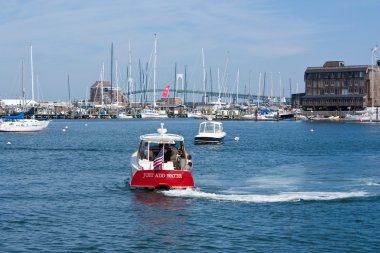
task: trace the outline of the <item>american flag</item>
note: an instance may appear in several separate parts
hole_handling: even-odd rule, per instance
[[[162,169],[162,165],[164,161],[164,155],[163,148],[162,148],[154,160],[153,165],[154,170],[158,170]]]

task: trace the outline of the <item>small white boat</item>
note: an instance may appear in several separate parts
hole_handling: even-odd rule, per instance
[[[166,111],[162,110],[156,111],[158,110],[152,109],[143,109],[140,114],[141,116],[141,118],[168,118]]]
[[[199,128],[199,133],[194,138],[195,144],[219,144],[223,143],[226,134],[223,129],[223,124],[220,122],[210,120],[208,121],[201,122]]]
[[[204,118],[204,116],[201,111],[197,110],[193,110],[195,111],[188,112],[187,115],[188,118],[199,118],[197,119],[201,118]]]
[[[131,119],[134,117],[132,115],[128,115],[124,112],[120,112],[117,116],[118,119]]]
[[[184,139],[183,136],[175,134],[168,134],[166,129],[163,128],[164,123],[161,123],[161,128],[157,129],[157,133],[151,134],[147,134],[140,136],[140,142],[138,150],[131,155],[131,173],[130,186],[133,190],[135,188],[156,189],[172,189],[193,188],[195,187],[192,173],[192,165],[191,156],[187,154],[184,143]]]
[[[363,122],[370,121],[371,119],[371,115],[370,117],[369,113],[365,113],[361,114],[346,114],[346,115],[344,119],[346,121],[354,121]]]

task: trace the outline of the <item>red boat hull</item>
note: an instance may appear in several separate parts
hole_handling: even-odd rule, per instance
[[[130,185],[133,188],[165,189],[169,189],[174,188],[174,189],[185,188],[193,188],[195,187],[193,178],[191,172],[187,171],[169,170],[142,170],[136,172],[131,180]]]

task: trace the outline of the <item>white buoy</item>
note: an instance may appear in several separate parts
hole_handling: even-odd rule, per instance
[[[85,126],[88,126],[87,122],[86,124],[85,122]]]
[[[234,139],[235,141],[239,141],[241,139],[239,137],[235,137]]]
[[[312,132],[314,132],[314,129],[309,130]]]
[[[65,126],[66,129],[68,129],[68,126]]]
[[[67,129],[62,129],[63,132],[67,131],[65,130]]]
[[[5,143],[8,145],[11,145],[11,142],[9,141]]]

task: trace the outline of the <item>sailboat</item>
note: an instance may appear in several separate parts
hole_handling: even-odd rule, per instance
[[[152,109],[148,108],[142,110],[140,113],[141,118],[167,118],[168,116],[165,110],[157,110],[156,107],[156,91],[155,93],[156,85],[156,68],[157,48],[157,38],[155,33],[154,50],[154,59],[153,78],[153,86],[154,98],[153,107]]]
[[[26,119],[24,118],[24,114],[22,111],[20,114],[16,115],[7,116],[3,116],[0,122],[0,132],[35,132],[40,131],[44,129],[49,125],[50,121],[48,120],[40,121],[33,118],[31,119]],[[34,92],[33,69],[32,47],[32,45],[31,48],[31,70],[32,76],[31,74],[32,80],[32,100],[34,104]],[[25,105],[25,99],[24,90],[23,92],[23,103],[21,104]],[[23,77],[22,79],[22,88],[23,86]],[[23,75],[23,69],[22,71],[22,77]]]

